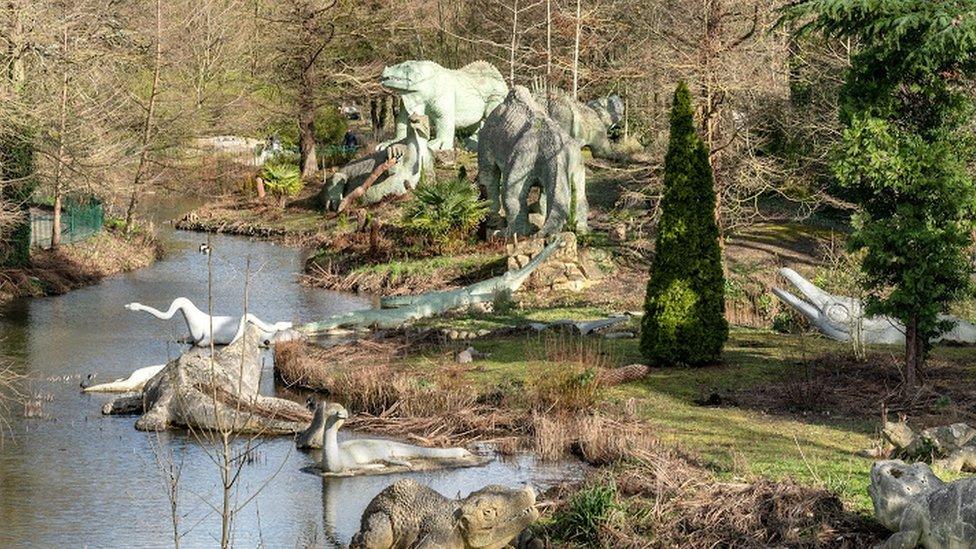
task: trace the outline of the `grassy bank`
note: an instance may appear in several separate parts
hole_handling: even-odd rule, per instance
[[[17,297],[32,296],[59,295],[80,287],[95,284],[107,277],[148,266],[162,256],[162,247],[151,233],[140,231],[127,236],[113,229],[107,229],[82,242],[62,246],[57,250],[33,250],[30,267],[0,269],[0,303]]]

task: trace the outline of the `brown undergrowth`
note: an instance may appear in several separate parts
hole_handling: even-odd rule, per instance
[[[976,421],[976,396],[970,388],[975,376],[971,364],[947,358],[932,358],[928,360],[923,376],[924,382],[919,388],[913,389],[904,386],[899,367],[903,358],[894,355],[872,354],[865,360],[854,359],[850,354],[830,353],[795,365],[789,380],[762,384],[741,392],[735,397],[739,406],[787,415],[821,414],[827,416],[860,419],[878,419],[883,411],[892,416],[904,415],[924,426],[939,425],[962,421],[971,423]]]
[[[427,248],[395,226],[385,225],[380,229],[373,230],[374,224],[358,231],[342,233],[321,246],[319,252],[307,261],[303,282],[311,286],[336,291],[351,291],[400,295],[455,288],[502,274],[507,268],[503,255],[504,242],[494,241],[465,245],[449,256],[441,256]]]
[[[612,463],[652,448],[656,443],[647,426],[633,414],[625,414],[598,403],[600,388],[592,371],[569,367],[522,382],[511,382],[481,390],[463,377],[467,365],[453,364],[425,372],[413,371],[399,359],[412,347],[400,338],[383,340],[364,339],[330,348],[322,348],[299,342],[275,345],[275,368],[277,377],[286,384],[325,392],[344,404],[355,415],[346,423],[349,428],[384,435],[406,437],[424,444],[441,446],[485,442],[493,444],[504,454],[530,448],[543,459],[554,459],[573,454],[592,464]]]
[[[725,482],[719,480],[692,457],[677,449],[661,449],[651,455],[607,469],[595,471],[578,493],[584,494],[595,486],[612,487],[612,510],[596,522],[590,545],[601,547],[709,548],[720,547],[752,548],[785,547],[805,548],[822,547],[857,548],[867,547],[884,539],[888,534],[867,517],[845,510],[840,500],[825,489],[800,485],[790,481],[775,482],[759,478],[751,482]],[[561,526],[566,515],[580,512],[574,496],[565,500],[556,508],[554,525]],[[562,541],[562,532],[550,531],[549,536]]]
[[[93,237],[80,243],[62,246],[57,250],[34,250],[29,267],[0,269],[0,302],[17,297],[26,296],[59,295],[80,287],[97,283],[106,277],[148,266],[163,255],[162,247],[149,230],[127,237],[110,230],[105,230]]]

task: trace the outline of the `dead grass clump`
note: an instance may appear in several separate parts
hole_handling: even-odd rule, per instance
[[[604,466],[631,460],[645,459],[657,450],[658,444],[646,423],[633,418],[613,418],[600,413],[568,415],[548,415],[536,412],[530,416],[532,430],[530,446],[534,454],[543,459],[558,459],[570,453],[591,465]]]
[[[531,408],[555,413],[574,412],[592,409],[600,398],[603,385],[599,379],[601,373],[611,371],[613,363],[609,355],[604,349],[601,340],[583,337],[563,332],[542,334],[542,341],[536,356],[528,356],[529,360],[558,364],[557,367],[540,369],[531,376],[528,383],[531,400],[527,405]]]

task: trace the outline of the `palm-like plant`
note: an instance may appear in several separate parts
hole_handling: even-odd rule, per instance
[[[432,183],[423,184],[418,187],[412,200],[405,206],[401,224],[408,231],[422,238],[440,251],[444,251],[464,242],[469,241],[474,230],[487,213],[487,203],[480,199],[476,188],[464,179],[451,179]]]
[[[286,196],[293,196],[299,193],[303,187],[300,171],[296,165],[294,164],[277,160],[270,160],[264,164],[261,173],[261,177],[268,192],[278,197],[282,204]]]

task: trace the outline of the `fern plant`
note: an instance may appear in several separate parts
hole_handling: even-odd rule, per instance
[[[421,238],[429,245],[441,252],[455,248],[461,244],[469,241],[476,228],[487,213],[487,203],[480,199],[477,189],[464,179],[450,179],[436,182],[422,184],[415,192],[414,197],[405,205],[401,225],[405,230]]]

